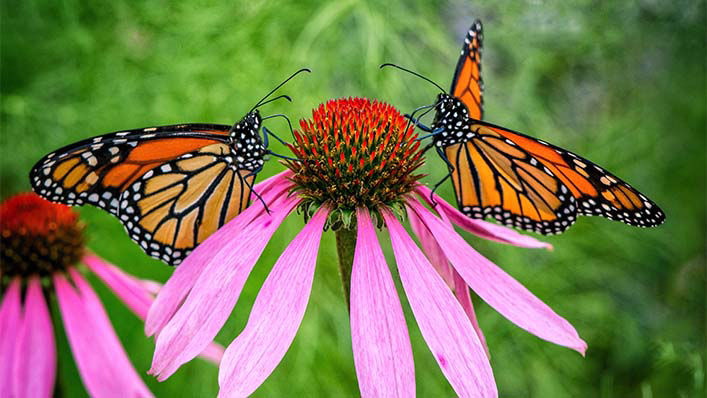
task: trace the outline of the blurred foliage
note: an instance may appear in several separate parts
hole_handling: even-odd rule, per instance
[[[0,191],[2,198],[29,189],[28,170],[43,154],[77,140],[115,130],[183,122],[232,123],[289,73],[306,65],[315,71],[290,83],[281,92],[292,95],[296,102],[268,105],[264,112],[283,112],[297,120],[322,101],[342,96],[368,96],[386,100],[406,111],[434,100],[434,87],[399,71],[377,69],[382,62],[395,62],[421,72],[444,86],[449,84],[463,35],[474,18],[482,18],[485,30],[483,72],[486,85],[486,119],[574,150],[622,176],[660,204],[667,213],[667,224],[647,231],[596,218],[582,218],[568,233],[547,239],[555,246],[554,252],[523,250],[469,238],[470,243],[510,273],[574,325],[589,345],[586,358],[523,332],[477,299],[480,322],[487,337],[501,397],[704,397],[705,355],[705,139],[706,134],[705,3],[700,1],[574,2],[552,1],[449,2],[401,1],[286,1],[98,2],[31,0],[1,2],[1,83]],[[333,235],[327,233],[322,244],[312,297],[302,326],[289,353],[255,396],[352,396],[358,395],[351,351],[349,324],[336,268]],[[117,220],[94,208],[80,209],[89,227],[91,249],[137,276],[165,281],[172,270],[146,256],[130,242]],[[226,344],[243,328],[249,309],[272,264],[303,222],[291,216],[274,237],[251,277],[231,318],[217,339]],[[140,323],[110,292],[94,279],[117,331],[138,370],[144,375],[151,360],[153,343],[144,337]],[[195,359],[163,384],[143,375],[156,396],[213,396],[217,392],[217,367]],[[452,396],[452,391],[426,347],[404,301],[416,363],[419,396]],[[60,361],[57,395],[69,397],[85,395],[61,326],[56,329]],[[429,185],[443,177],[443,163],[432,154],[425,168]],[[271,161],[260,178],[279,172],[283,166]],[[449,201],[454,197],[450,183],[440,191]],[[272,120],[271,128],[284,132],[284,122]]]

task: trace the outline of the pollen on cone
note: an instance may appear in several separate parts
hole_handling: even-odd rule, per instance
[[[288,167],[296,173],[292,178],[296,185],[299,195],[319,205],[326,203],[333,209],[354,209],[358,207],[374,208],[381,205],[389,205],[414,189],[415,182],[423,176],[414,172],[423,162],[422,153],[413,126],[393,106],[379,101],[362,98],[345,98],[328,101],[312,111],[312,119],[300,121],[300,130],[295,132],[295,140],[292,149],[299,161],[288,162]]]

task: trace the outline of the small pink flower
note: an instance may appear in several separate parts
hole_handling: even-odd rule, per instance
[[[135,370],[117,336],[99,299],[76,265],[82,262],[92,271],[143,321],[156,293],[147,288],[153,283],[136,279],[84,249],[83,227],[76,214],[69,207],[49,202],[34,194],[15,195],[0,205],[0,230],[2,238],[0,273],[0,286],[3,290],[0,306],[0,397],[52,397],[56,375],[56,352],[52,323],[47,302],[48,295],[55,294],[70,346],[84,385],[91,397],[153,397]],[[218,347],[209,346],[206,354],[217,364],[220,359]]]
[[[304,315],[311,290],[320,239],[324,228],[350,232],[353,254],[350,282],[350,305],[353,354],[362,397],[415,396],[415,381],[412,351],[402,307],[376,236],[376,227],[388,229],[402,285],[423,336],[449,383],[460,397],[493,397],[498,395],[483,336],[474,315],[468,287],[509,320],[541,338],[585,353],[586,345],[572,326],[506,273],[471,248],[453,228],[453,224],[486,239],[528,248],[547,248],[551,246],[501,226],[467,218],[439,197],[430,200],[431,191],[417,182],[421,176],[413,173],[423,161],[416,136],[397,110],[388,105],[363,99],[343,99],[328,102],[314,111],[312,119],[302,122],[292,149],[301,161],[288,163],[290,169],[254,187],[269,207],[269,214],[260,201],[255,201],[249,208],[202,243],[175,271],[148,312],[146,331],[149,335],[159,333],[151,371],[162,381],[203,350],[227,320],[250,273],[276,228],[297,207],[309,218],[306,225],[280,256],[258,294],[244,331],[227,347],[218,373],[221,397],[243,397],[252,394],[278,365],[292,343]],[[406,212],[422,246],[422,251],[398,221]]]

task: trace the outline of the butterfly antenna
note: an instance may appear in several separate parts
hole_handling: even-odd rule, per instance
[[[418,73],[400,66],[395,64],[389,63],[385,63],[381,65],[380,64],[380,69],[385,68],[383,67],[390,66],[396,68],[414,75],[421,78],[439,88],[442,93],[446,93],[446,90],[445,90],[439,85],[430,79]]]
[[[258,102],[249,112],[250,113],[251,112],[259,106],[271,95],[290,80],[296,76],[297,75],[303,72],[310,72],[312,71],[308,68],[302,68],[295,72],[273,89]]]
[[[267,104],[283,98],[290,102],[292,102],[292,98],[290,96],[286,95],[279,95],[279,96],[269,99],[259,104],[258,107],[263,106]]]

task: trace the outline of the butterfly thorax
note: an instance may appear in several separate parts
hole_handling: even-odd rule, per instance
[[[435,146],[443,148],[459,143],[468,141],[473,138],[475,134],[469,127],[472,121],[467,107],[463,102],[452,96],[447,94],[440,94],[435,108],[435,117],[432,126],[433,131],[441,128],[440,132],[433,136],[433,142]]]
[[[266,153],[266,149],[259,131],[262,122],[262,118],[257,110],[249,113],[239,121],[235,123],[229,132],[231,152],[234,157],[234,163],[238,168],[252,171],[259,170],[263,166]]]

